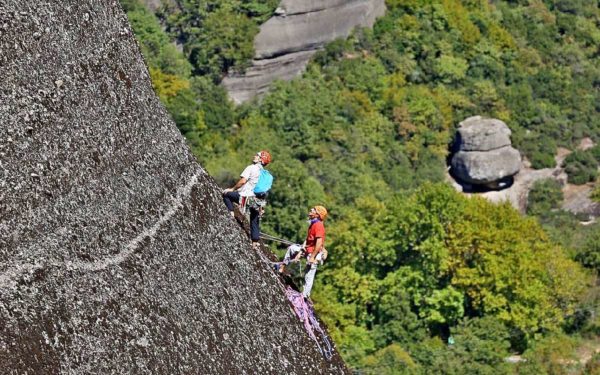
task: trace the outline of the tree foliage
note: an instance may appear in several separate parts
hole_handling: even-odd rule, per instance
[[[598,163],[590,151],[584,151],[576,150],[565,158],[563,165],[568,176],[568,182],[579,185],[594,181],[598,175]]]
[[[323,273],[323,282],[338,290],[338,300],[346,306],[354,305],[355,326],[374,327],[371,334],[376,340],[378,350],[395,343],[414,351],[422,340],[429,335],[444,335],[463,320],[486,317],[498,323],[507,333],[505,339],[516,345],[523,345],[519,340],[531,340],[541,332],[560,331],[561,323],[568,314],[572,313],[587,282],[585,274],[576,263],[568,259],[563,250],[550,242],[536,220],[524,218],[508,205],[497,206],[478,198],[466,199],[444,184],[424,186],[409,197],[397,197],[384,207],[374,203],[358,207],[359,215],[349,211],[333,229],[330,248],[335,257]],[[483,358],[469,359],[484,367],[497,368],[502,361],[484,365]],[[352,327],[347,321],[340,329],[344,331]],[[324,316],[331,327],[337,323]],[[368,362],[378,367],[374,356]],[[350,235],[346,227],[356,228]]]
[[[244,70],[254,55],[253,40],[258,31],[258,24],[267,19],[279,2],[274,0],[176,0],[164,4],[160,14],[163,19],[169,33],[183,45],[184,52],[193,65],[196,74],[208,76],[216,82],[220,81],[222,75],[230,70]]]
[[[554,209],[558,208],[563,199],[563,194],[559,182],[554,179],[545,179],[543,180],[539,180],[535,182],[529,192],[527,204],[527,213],[531,215],[537,216],[545,214]]]

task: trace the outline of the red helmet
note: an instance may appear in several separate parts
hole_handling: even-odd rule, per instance
[[[262,164],[264,165],[268,165],[271,161],[272,160],[271,155],[268,151],[264,150],[261,151],[256,154],[260,157],[260,159]]]

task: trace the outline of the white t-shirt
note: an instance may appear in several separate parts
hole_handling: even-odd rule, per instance
[[[240,176],[247,179],[247,181],[239,190],[240,196],[254,196],[254,189],[258,181],[261,171],[263,168],[261,163],[257,163],[247,166],[243,171]]]

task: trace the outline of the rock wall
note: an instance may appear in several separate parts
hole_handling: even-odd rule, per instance
[[[276,11],[276,15],[263,24],[255,40],[255,59],[252,66],[242,75],[231,74],[222,81],[235,103],[241,103],[267,91],[270,84],[276,79],[289,80],[301,73],[312,56],[327,43],[341,37],[347,37],[356,26],[371,27],[376,19],[385,13],[385,0],[284,0]]]
[[[116,0],[3,0],[0,4],[0,234],[0,374],[138,374],[343,373],[347,371],[338,356],[326,363],[295,317],[271,272],[250,248],[248,239],[224,210],[216,184],[197,163],[152,89],[149,76],[126,18]]]

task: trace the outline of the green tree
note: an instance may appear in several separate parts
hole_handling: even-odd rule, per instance
[[[418,367],[408,353],[397,344],[392,344],[382,349],[381,349],[372,355],[365,358],[363,362],[362,370],[365,374],[380,375],[407,375],[414,374]]]
[[[538,216],[546,214],[552,210],[558,208],[563,199],[563,193],[559,182],[553,179],[545,179],[536,181],[529,192],[527,204],[527,213],[531,215]]]
[[[597,168],[598,170],[598,163],[594,157],[590,152],[576,150],[567,156],[563,162],[563,166],[568,176],[568,182],[579,185],[594,181],[598,175]]]
[[[191,65],[185,58],[182,53],[178,51],[174,43],[172,43],[167,34],[163,31],[158,19],[146,8],[139,4],[137,0],[128,0],[122,2],[133,30],[138,41],[147,64],[152,68],[161,70],[162,72],[184,78],[189,78],[191,71]]]
[[[231,69],[241,71],[245,69],[254,55],[253,42],[255,36],[258,32],[258,25],[268,18],[278,4],[276,0],[178,0],[164,4],[160,14],[173,38],[181,43],[188,58],[193,65],[196,74],[208,76],[218,83],[222,76]]]
[[[576,256],[577,260],[586,267],[593,269],[596,273],[600,273],[600,232],[596,231],[589,236],[585,242],[581,249]]]
[[[511,370],[505,359],[508,355],[510,346],[509,339],[510,335],[509,331],[503,323],[491,317],[463,319],[457,326],[451,329],[451,343],[445,345],[440,342],[432,341],[423,341],[413,350],[415,358],[419,358],[423,366],[423,373],[456,374],[510,374]]]
[[[481,199],[466,200],[443,184],[423,187],[396,215],[398,219],[394,237],[403,251],[401,257],[407,262],[423,270],[428,284],[439,290],[451,285],[463,293],[467,301],[467,315],[492,315],[529,336],[542,330],[557,330],[565,315],[572,311],[579,295],[586,284],[584,273],[572,262],[568,260],[561,250],[551,243],[535,221],[524,219],[509,205],[496,206]],[[441,308],[438,313],[448,318],[447,312]]]
[[[198,33],[189,35],[185,47],[190,60],[194,66],[197,74],[211,76],[215,81],[219,81],[222,75],[231,69],[242,71],[249,66],[250,61],[254,55],[253,39],[248,37],[258,34],[258,28],[254,22],[244,15],[236,14],[222,8],[206,16],[201,29],[198,29]]]

